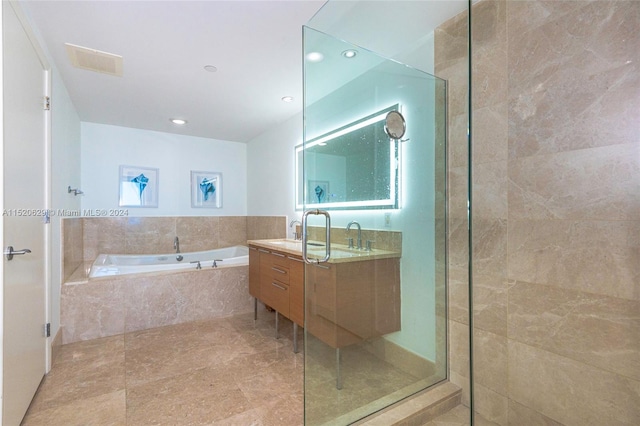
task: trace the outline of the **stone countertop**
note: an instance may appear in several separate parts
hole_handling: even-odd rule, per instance
[[[375,248],[369,251],[350,248],[346,245],[338,244],[331,244],[331,255],[328,263],[340,263],[402,257],[400,252],[384,250]],[[289,239],[266,239],[264,240],[248,240],[247,245],[275,251],[298,257],[302,257],[302,242]],[[307,253],[309,258],[324,258],[325,254],[324,242],[309,241],[310,244],[322,244],[322,246],[313,246],[309,247]]]

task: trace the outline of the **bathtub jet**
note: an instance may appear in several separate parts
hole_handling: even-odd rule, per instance
[[[242,265],[248,265],[248,246],[233,246],[219,249],[186,253],[182,253],[178,256],[174,253],[166,254],[144,255],[100,254],[93,263],[89,274],[89,278],[164,271],[194,270],[192,262],[199,261],[202,267],[221,268]]]

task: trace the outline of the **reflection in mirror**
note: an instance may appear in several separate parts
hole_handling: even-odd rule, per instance
[[[400,170],[400,146],[397,139],[390,138],[384,129],[388,112],[399,110],[399,105],[394,105],[309,141],[296,147],[296,210],[309,208],[338,209],[399,209]]]
[[[395,139],[400,139],[404,136],[406,129],[406,124],[405,120],[403,116],[400,112],[396,111],[390,111],[387,115],[385,120],[385,124],[384,128],[389,137]]]

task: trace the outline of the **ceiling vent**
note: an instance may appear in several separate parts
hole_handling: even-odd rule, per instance
[[[78,68],[120,77],[123,75],[123,58],[122,56],[96,50],[67,43],[65,43],[66,50],[72,65]]]

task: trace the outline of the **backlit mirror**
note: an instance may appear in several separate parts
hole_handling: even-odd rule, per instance
[[[336,209],[399,209],[400,170],[400,145],[397,139],[390,138],[385,131],[385,121],[389,112],[398,110],[400,106],[394,105],[329,132],[295,148],[296,168],[296,209],[309,208]]]

